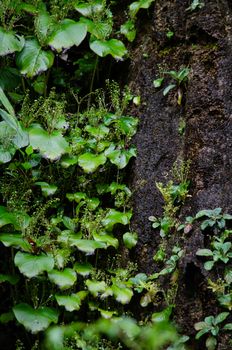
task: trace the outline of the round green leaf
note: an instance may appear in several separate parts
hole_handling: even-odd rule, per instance
[[[17,267],[19,268],[20,272],[26,276],[26,277],[31,278],[37,276],[45,271],[50,271],[53,269],[54,265],[54,259],[50,256],[44,254],[38,255],[33,255],[26,253],[18,252],[15,256],[14,262]]]
[[[45,197],[50,196],[52,196],[57,191],[58,187],[56,185],[45,183],[47,182],[35,182],[35,185],[37,185],[41,187],[42,192]]]
[[[50,133],[42,128],[40,125],[36,124],[30,128],[29,132],[29,136],[30,144],[33,148],[34,149],[38,149],[43,157],[52,160],[56,160],[61,157],[61,155],[69,151],[69,146],[67,142],[63,136],[61,131],[57,130],[54,131]]]
[[[74,8],[81,14],[86,17],[92,17],[92,16],[100,13],[104,10],[104,6],[102,0],[91,0],[91,2],[81,3],[78,0],[76,4],[74,4]]]
[[[133,291],[131,289],[124,287],[120,287],[116,285],[113,285],[112,288],[113,293],[116,300],[122,304],[128,304],[130,301],[133,295]]]
[[[67,311],[71,312],[75,310],[79,310],[81,305],[82,300],[85,298],[88,293],[85,291],[81,291],[76,294],[72,294],[69,296],[55,295],[56,300],[59,306],[64,306]]]
[[[111,39],[107,41],[96,40],[91,43],[90,42],[90,46],[91,50],[95,52],[98,56],[103,57],[104,57],[110,54],[112,56],[116,59],[120,60],[124,56],[126,55],[127,51],[126,47],[124,45],[120,40],[115,39]]]
[[[27,75],[27,77],[33,77],[39,74],[40,73],[45,71],[53,65],[54,58],[54,54],[50,51],[44,51],[41,47],[36,39],[29,39],[31,40],[27,40],[23,49],[18,56],[16,61],[22,75]]]
[[[57,51],[61,53],[62,49],[67,49],[75,45],[79,46],[86,36],[87,32],[87,27],[85,24],[76,22],[72,20],[68,19],[64,19],[59,26],[53,33],[50,37],[48,41],[48,45],[49,45]]]
[[[101,248],[105,248],[108,246],[103,242],[98,242],[93,240],[81,239],[75,239],[75,238],[74,234],[72,237],[71,235],[69,241],[71,246],[76,246],[78,250],[79,250],[89,255],[90,255],[94,254],[95,250]]]
[[[85,153],[78,158],[78,163],[81,168],[87,173],[91,173],[97,170],[97,168],[101,165],[105,164],[106,160],[106,158],[104,154],[103,153],[98,155],[97,155],[90,153]]]
[[[37,309],[33,309],[29,304],[24,303],[16,305],[13,309],[13,312],[18,322],[24,326],[27,330],[34,334],[44,330],[48,328],[48,326],[52,323],[57,323],[58,321],[58,312],[54,309],[46,307],[41,307]]]
[[[88,276],[91,272],[93,270],[93,266],[91,264],[87,263],[75,263],[74,268],[77,273],[83,276]]]
[[[124,212],[117,211],[114,209],[110,209],[106,216],[102,221],[103,227],[104,225],[106,229],[110,231],[112,231],[114,225],[117,224],[128,225],[130,221],[132,214],[131,212]]]
[[[137,243],[138,237],[137,233],[127,232],[123,235],[123,241],[126,247],[129,249],[133,248]]]
[[[69,288],[73,286],[76,281],[77,278],[76,273],[75,271],[69,268],[65,268],[63,271],[53,270],[48,273],[48,277],[50,281],[57,285],[60,289],[64,290]]]
[[[11,31],[7,31],[1,27],[0,28],[0,56],[2,56],[13,53],[17,51],[21,51],[22,50],[25,43],[25,41],[23,37],[21,37],[13,32]]]

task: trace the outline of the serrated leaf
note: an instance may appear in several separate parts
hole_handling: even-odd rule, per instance
[[[50,133],[42,128],[39,124],[34,124],[29,130],[29,136],[30,144],[33,148],[34,149],[38,149],[43,157],[52,160],[56,160],[60,158],[62,154],[67,153],[69,150],[69,146],[66,140],[63,136],[61,131],[57,130],[54,130],[54,131]]]
[[[126,247],[129,249],[133,248],[137,243],[138,238],[138,234],[137,233],[127,232],[123,235],[123,241]]]
[[[38,309],[34,309],[29,305],[25,303],[24,303],[16,305],[13,309],[13,312],[18,322],[24,326],[27,330],[34,334],[35,334],[48,328],[48,326],[52,323],[57,323],[58,321],[58,312],[54,309],[46,307],[39,307]]]
[[[21,51],[23,48],[25,43],[25,39],[22,37],[16,34],[12,31],[7,31],[1,27],[0,28],[0,56],[4,56],[12,53]]]
[[[77,279],[76,272],[73,270],[69,268],[66,268],[62,271],[57,270],[53,270],[48,273],[48,277],[50,281],[57,285],[60,289],[64,290],[69,288],[72,287],[75,283]]]
[[[90,153],[83,153],[78,159],[78,165],[87,173],[91,173],[97,170],[98,167],[105,164],[106,160],[107,160],[105,155],[103,153],[98,155]]]
[[[47,44],[53,48],[58,52],[61,52],[63,48],[64,49],[68,49],[74,45],[79,46],[86,36],[87,32],[87,27],[85,24],[76,22],[70,19],[64,19],[60,24],[58,27],[49,38]]]
[[[35,76],[49,69],[53,64],[54,58],[54,54],[50,51],[44,51],[36,39],[29,39],[31,40],[27,40],[23,49],[17,57],[17,58],[16,62],[20,70],[21,74],[25,75],[30,78]]]
[[[116,59],[120,60],[124,56],[127,54],[127,50],[125,46],[122,41],[115,39],[111,39],[107,41],[96,40],[90,43],[90,46],[91,50],[95,52],[98,56],[103,57],[110,55]]]
[[[54,267],[54,260],[51,256],[43,254],[37,255],[33,255],[26,253],[18,252],[15,256],[14,261],[15,265],[19,268],[20,272],[29,278],[35,277],[46,271],[51,271]]]

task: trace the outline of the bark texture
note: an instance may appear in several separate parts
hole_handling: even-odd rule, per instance
[[[137,42],[133,51],[129,79],[134,91],[141,95],[142,104],[139,111],[140,123],[139,130],[134,140],[138,150],[138,156],[132,168],[131,181],[135,189],[134,202],[134,220],[133,225],[139,234],[139,241],[136,253],[139,265],[146,273],[151,273],[157,269],[152,257],[160,241],[159,232],[153,229],[148,219],[149,215],[162,216],[163,199],[155,184],[156,180],[167,184],[174,161],[181,159],[190,160],[191,197],[184,203],[181,215],[195,215],[199,210],[220,207],[227,213],[232,211],[232,101],[232,0],[205,0],[203,8],[191,12],[186,10],[192,2],[188,0],[157,0],[149,12],[149,20],[140,17]],[[196,249],[203,248],[207,239],[200,230],[195,229],[188,234],[184,242],[185,255],[180,264],[179,288],[177,293],[175,317],[185,333],[195,335],[193,324],[208,315],[219,313],[218,305],[207,288],[207,274],[203,268],[201,260],[196,257]],[[175,89],[164,97],[162,91],[154,88],[152,82],[160,75],[160,71],[178,70],[183,66],[191,68],[190,78],[182,105],[177,106]],[[185,134],[181,136],[178,131],[180,120],[184,120],[186,124]],[[229,349],[228,338],[220,340],[218,349]],[[169,30],[174,32],[174,38],[169,40],[166,35]],[[194,349],[205,349],[202,343],[193,345]]]

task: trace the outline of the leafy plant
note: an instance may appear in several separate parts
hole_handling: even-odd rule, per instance
[[[209,333],[209,334],[206,340],[206,345],[207,349],[211,350],[215,349],[217,345],[217,341],[216,337],[217,337],[220,331],[220,323],[221,323],[229,316],[229,312],[222,312],[215,317],[213,316],[209,316],[205,318],[203,322],[199,322],[194,325],[194,327],[198,332],[196,335],[196,339],[198,339],[205,334]],[[231,324],[227,324],[221,329],[224,330],[228,330],[232,329]]]
[[[190,72],[190,69],[186,67],[178,71],[171,70],[171,71],[164,72],[164,75],[166,75],[170,77],[174,80],[174,82],[169,84],[163,91],[163,95],[166,96],[172,89],[177,88],[177,101],[178,105],[181,105],[183,97],[183,89],[185,88],[188,81],[188,77]],[[162,84],[164,80],[163,76],[162,78],[157,79],[153,81],[153,85],[157,88],[159,88]]]
[[[204,7],[204,2],[203,2],[200,0],[193,0],[191,4],[186,10],[187,11],[193,11],[197,9],[200,9]]]
[[[214,227],[221,229],[225,228],[226,222],[226,220],[230,220],[232,219],[232,215],[228,214],[222,214],[222,209],[220,208],[216,208],[212,210],[203,210],[199,211],[196,215],[196,219],[200,219],[206,216],[208,218],[202,222],[201,225],[201,229],[204,230],[208,227]]]

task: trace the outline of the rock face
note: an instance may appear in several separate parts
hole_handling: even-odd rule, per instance
[[[190,160],[191,195],[183,205],[181,215],[195,215],[199,210],[220,207],[226,212],[232,212],[232,58],[232,0],[204,0],[204,7],[191,11],[186,11],[192,2],[188,0],[157,0],[149,12],[149,19],[140,18],[137,42],[133,51],[129,79],[130,85],[141,97],[142,104],[138,113],[140,120],[139,130],[134,140],[138,150],[138,156],[132,167],[131,182],[135,190],[134,199],[134,220],[133,225],[140,237],[136,253],[139,265],[146,273],[152,273],[156,267],[152,257],[160,241],[159,232],[153,229],[148,219],[149,215],[162,216],[163,199],[155,185],[156,181],[166,183],[171,177],[171,170],[174,162],[179,159]],[[180,264],[179,288],[177,295],[175,317],[187,333],[194,334],[193,324],[209,314],[220,312],[207,287],[207,276],[200,260],[196,258],[195,252],[199,248],[203,248],[206,240],[202,232],[198,229],[190,231],[184,242],[185,255]],[[153,80],[158,78],[162,71],[179,70],[184,67],[190,67],[189,81],[180,107],[177,103],[177,92],[174,88],[167,96],[163,96],[162,89],[156,89],[153,85]],[[175,34],[170,40],[167,36],[169,30]],[[219,349],[228,349],[221,340]],[[184,125],[184,132],[181,136],[180,125]],[[204,349],[202,343],[198,349]]]

